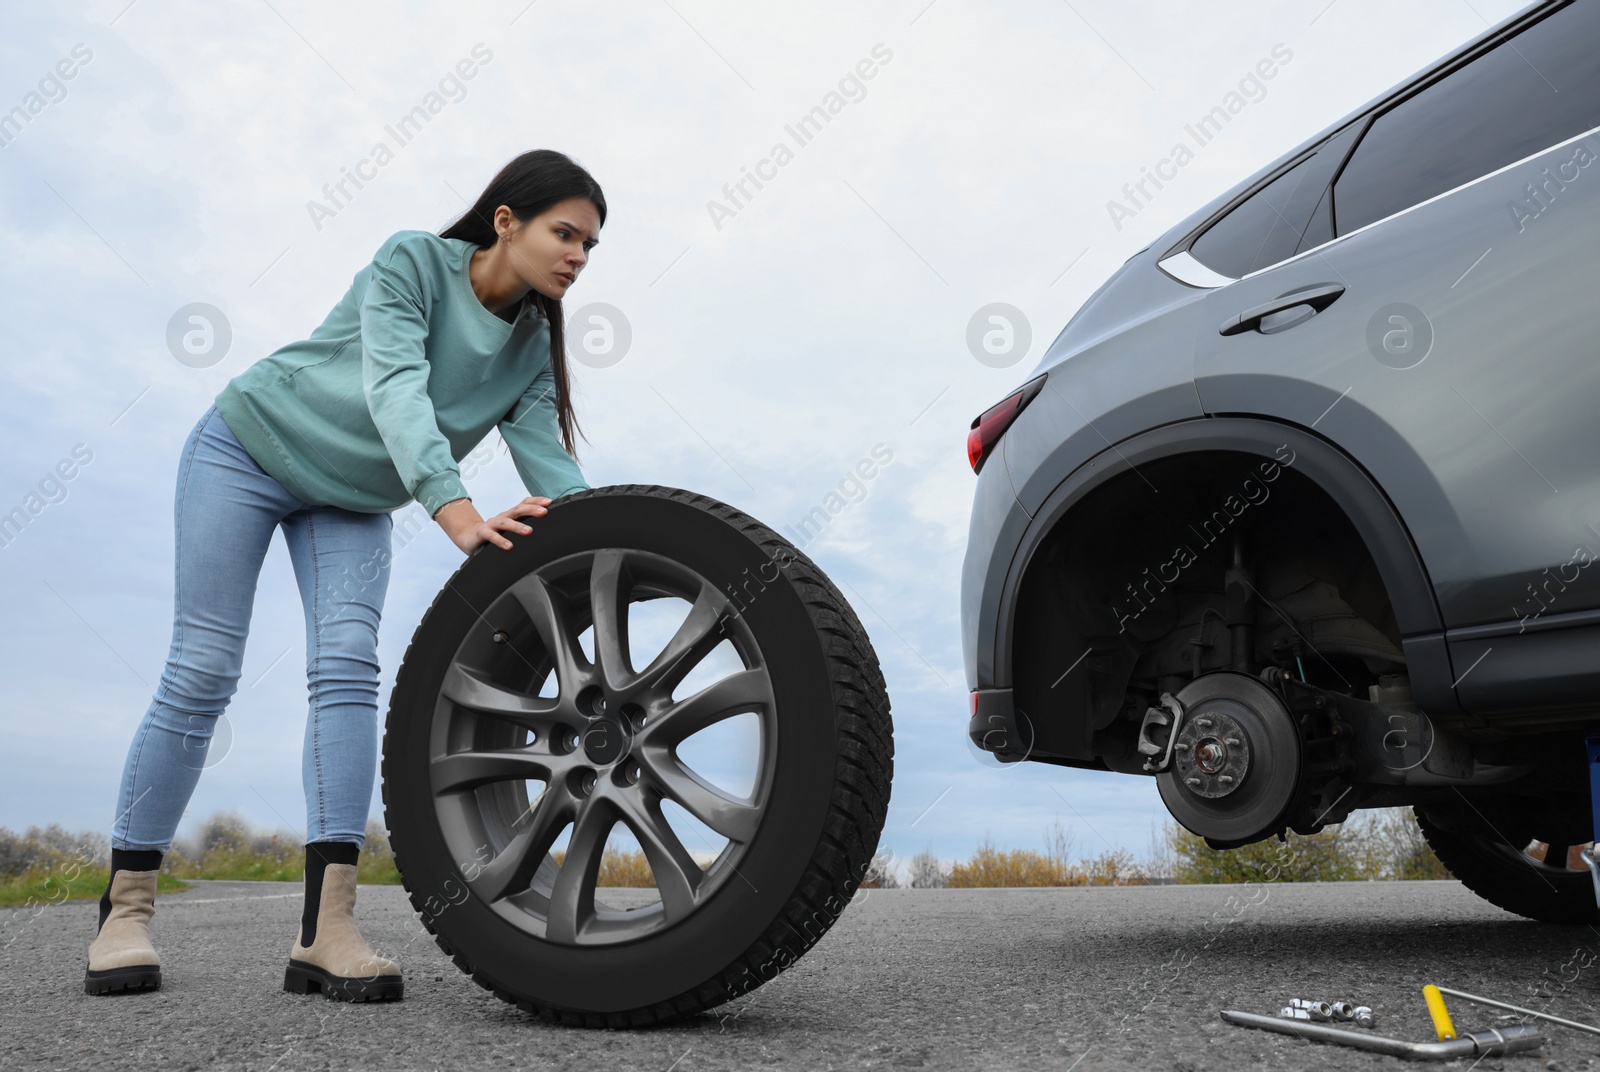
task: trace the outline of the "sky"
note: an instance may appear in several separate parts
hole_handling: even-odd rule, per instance
[[[606,305],[628,344],[596,356],[569,325],[581,466],[590,485],[651,484],[694,490],[737,507],[797,541],[849,597],[881,660],[891,699],[897,756],[884,851],[964,859],[982,842],[1037,850],[1058,818],[1084,855],[1124,848],[1142,857],[1165,814],[1151,779],[978,760],[964,739],[968,708],[959,634],[959,582],[975,481],[963,449],[970,419],[1025,380],[1079,305],[1124,260],[1203,203],[1522,5],[1498,0],[1114,3],[1109,0],[953,0],[755,5],[699,0],[421,4],[201,3],[110,0],[0,13],[0,113],[38,96],[46,103],[0,151],[0,513],[44,489],[45,506],[0,552],[0,726],[6,735],[0,826],[109,831],[124,757],[165,664],[173,612],[173,503],[179,448],[228,379],[316,327],[391,233],[449,224],[507,160],[534,147],[562,150],[597,177],[610,206],[600,245],[565,303],[568,320]],[[262,568],[241,679],[179,835],[217,811],[234,811],[259,828],[304,831],[300,754],[307,707],[303,610],[280,532]],[[463,556],[427,518],[396,555],[380,632],[379,721],[411,633]],[[1134,213],[1110,208],[1207,113],[1270,57],[1274,77],[1245,85],[1250,104]],[[1020,308],[1031,330],[1028,350],[980,361],[966,341],[974,313],[995,302]],[[465,482],[483,514],[499,512],[527,493],[491,434]],[[220,329],[198,357],[168,339],[197,303]],[[849,504],[809,539],[795,526],[844,482]],[[833,92],[845,105],[810,137],[789,130]],[[431,102],[437,114],[410,136],[393,133],[400,117]],[[890,457],[858,491],[847,479],[862,458]]]

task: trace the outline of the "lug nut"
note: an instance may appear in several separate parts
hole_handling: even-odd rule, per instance
[[[1280,1009],[1277,1014],[1281,1018],[1299,1020],[1311,1020],[1310,1013],[1304,1009],[1287,1006]]]
[[[1369,1028],[1375,1026],[1375,1017],[1373,1011],[1370,1007],[1361,1006],[1354,1009],[1353,1015],[1354,1021],[1358,1027]]]
[[[622,707],[621,714],[628,722],[631,728],[636,732],[643,728],[645,721],[645,713],[643,708],[636,704],[629,703]]]
[[[1321,1022],[1325,1022],[1331,1020],[1333,1016],[1332,1008],[1327,1002],[1300,998],[1290,1000],[1291,1007],[1306,1011],[1310,1019]]]

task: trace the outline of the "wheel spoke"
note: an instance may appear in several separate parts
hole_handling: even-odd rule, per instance
[[[536,871],[545,858],[551,845],[573,811],[572,801],[563,790],[546,790],[531,807],[530,811],[518,824],[520,828],[511,841],[469,882],[474,890],[487,901],[491,902],[528,888]]]
[[[554,766],[566,766],[561,757],[518,748],[501,750],[464,751],[434,758],[430,764],[435,794],[473,789],[478,786],[498,781],[535,779],[549,781]]]
[[[726,599],[709,584],[703,584],[693,605],[674,635],[645,669],[640,671],[636,680],[668,695],[676,686],[722,638],[721,616],[726,607]]]
[[[558,703],[556,699],[532,695],[493,684],[461,664],[454,662],[447,671],[441,690],[446,697],[456,703],[474,710],[508,719],[521,725],[536,728],[547,725],[556,716]]]
[[[620,798],[623,820],[637,837],[651,867],[667,921],[672,922],[684,917],[696,906],[699,890],[705,874],[686,849],[663,815],[657,799],[645,799],[640,795],[629,793]]]
[[[752,840],[761,816],[761,809],[747,802],[728,797],[714,786],[700,778],[673,758],[653,756],[643,761],[645,768],[664,793],[712,830],[734,842],[745,843]]]
[[[738,671],[721,678],[670,707],[647,722],[639,737],[640,744],[652,746],[674,744],[722,720],[764,705],[771,706],[774,702],[770,679],[764,666]]]
[[[530,573],[513,584],[510,590],[529,616],[555,668],[560,694],[572,697],[593,670],[579,645],[566,599],[551,587],[537,573]]]
[[[547,917],[546,936],[551,941],[575,945],[584,923],[593,916],[596,881],[604,846],[616,816],[610,805],[600,798],[592,797],[579,809],[563,862],[552,889]]]
[[[1568,869],[1569,849],[1567,845],[1548,844],[1545,851],[1544,862],[1548,866],[1564,870]]]
[[[628,621],[628,600],[630,585],[622,550],[604,549],[595,553],[591,570],[590,593],[595,661],[608,687],[619,691],[631,683],[634,673],[629,656]]]
[[[629,942],[691,917],[731,873],[757,835],[771,778],[776,688],[758,645],[719,585],[658,555],[625,547],[591,549],[586,574],[578,568],[584,556],[572,556],[547,571],[530,572],[505,586],[496,608],[503,619],[508,596],[517,606],[500,626],[527,639],[530,624],[540,646],[524,651],[526,671],[503,664],[480,628],[472,625],[444,673],[426,784],[453,856],[473,895],[523,932],[556,945],[584,947]],[[750,712],[762,723],[756,790],[743,799],[712,783],[677,757],[678,748],[695,734]],[[596,890],[611,833],[627,828],[648,861],[660,904],[635,912],[611,910]],[[637,669],[629,647],[632,600],[671,597],[685,613],[646,667]],[[730,637],[741,661],[757,663],[727,675],[707,657]],[[726,848],[708,872],[685,845],[702,837]],[[619,718],[620,750],[589,731],[597,719],[610,728]],[[521,814],[522,782],[546,788]],[[714,679],[682,699],[672,695],[687,679]],[[577,700],[596,694],[606,701],[580,713]],[[550,857],[559,840],[567,845],[559,866]],[[579,638],[586,625],[592,630],[592,650]]]

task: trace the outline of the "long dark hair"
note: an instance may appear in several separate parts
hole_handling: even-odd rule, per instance
[[[492,220],[499,205],[506,205],[517,219],[524,223],[561,201],[583,197],[595,203],[601,225],[606,221],[607,205],[600,186],[588,172],[565,155],[553,150],[542,149],[525,152],[506,163],[485,188],[474,205],[438,234],[442,237],[466,240],[484,248],[499,240]],[[529,296],[549,321],[552,371],[555,383],[558,424],[565,450],[576,459],[575,435],[582,435],[571,401],[564,338],[564,321],[561,302],[530,289]]]

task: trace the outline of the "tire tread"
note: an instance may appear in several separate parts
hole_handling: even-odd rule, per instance
[[[1542,922],[1562,924],[1600,924],[1600,907],[1597,903],[1592,878],[1588,872],[1571,871],[1571,878],[1557,877],[1555,886],[1538,869],[1513,867],[1509,858],[1503,863],[1482,851],[1471,838],[1432,821],[1421,807],[1412,810],[1426,842],[1451,875],[1478,896],[1509,912]],[[1500,838],[1502,834],[1485,824],[1484,837]]]

